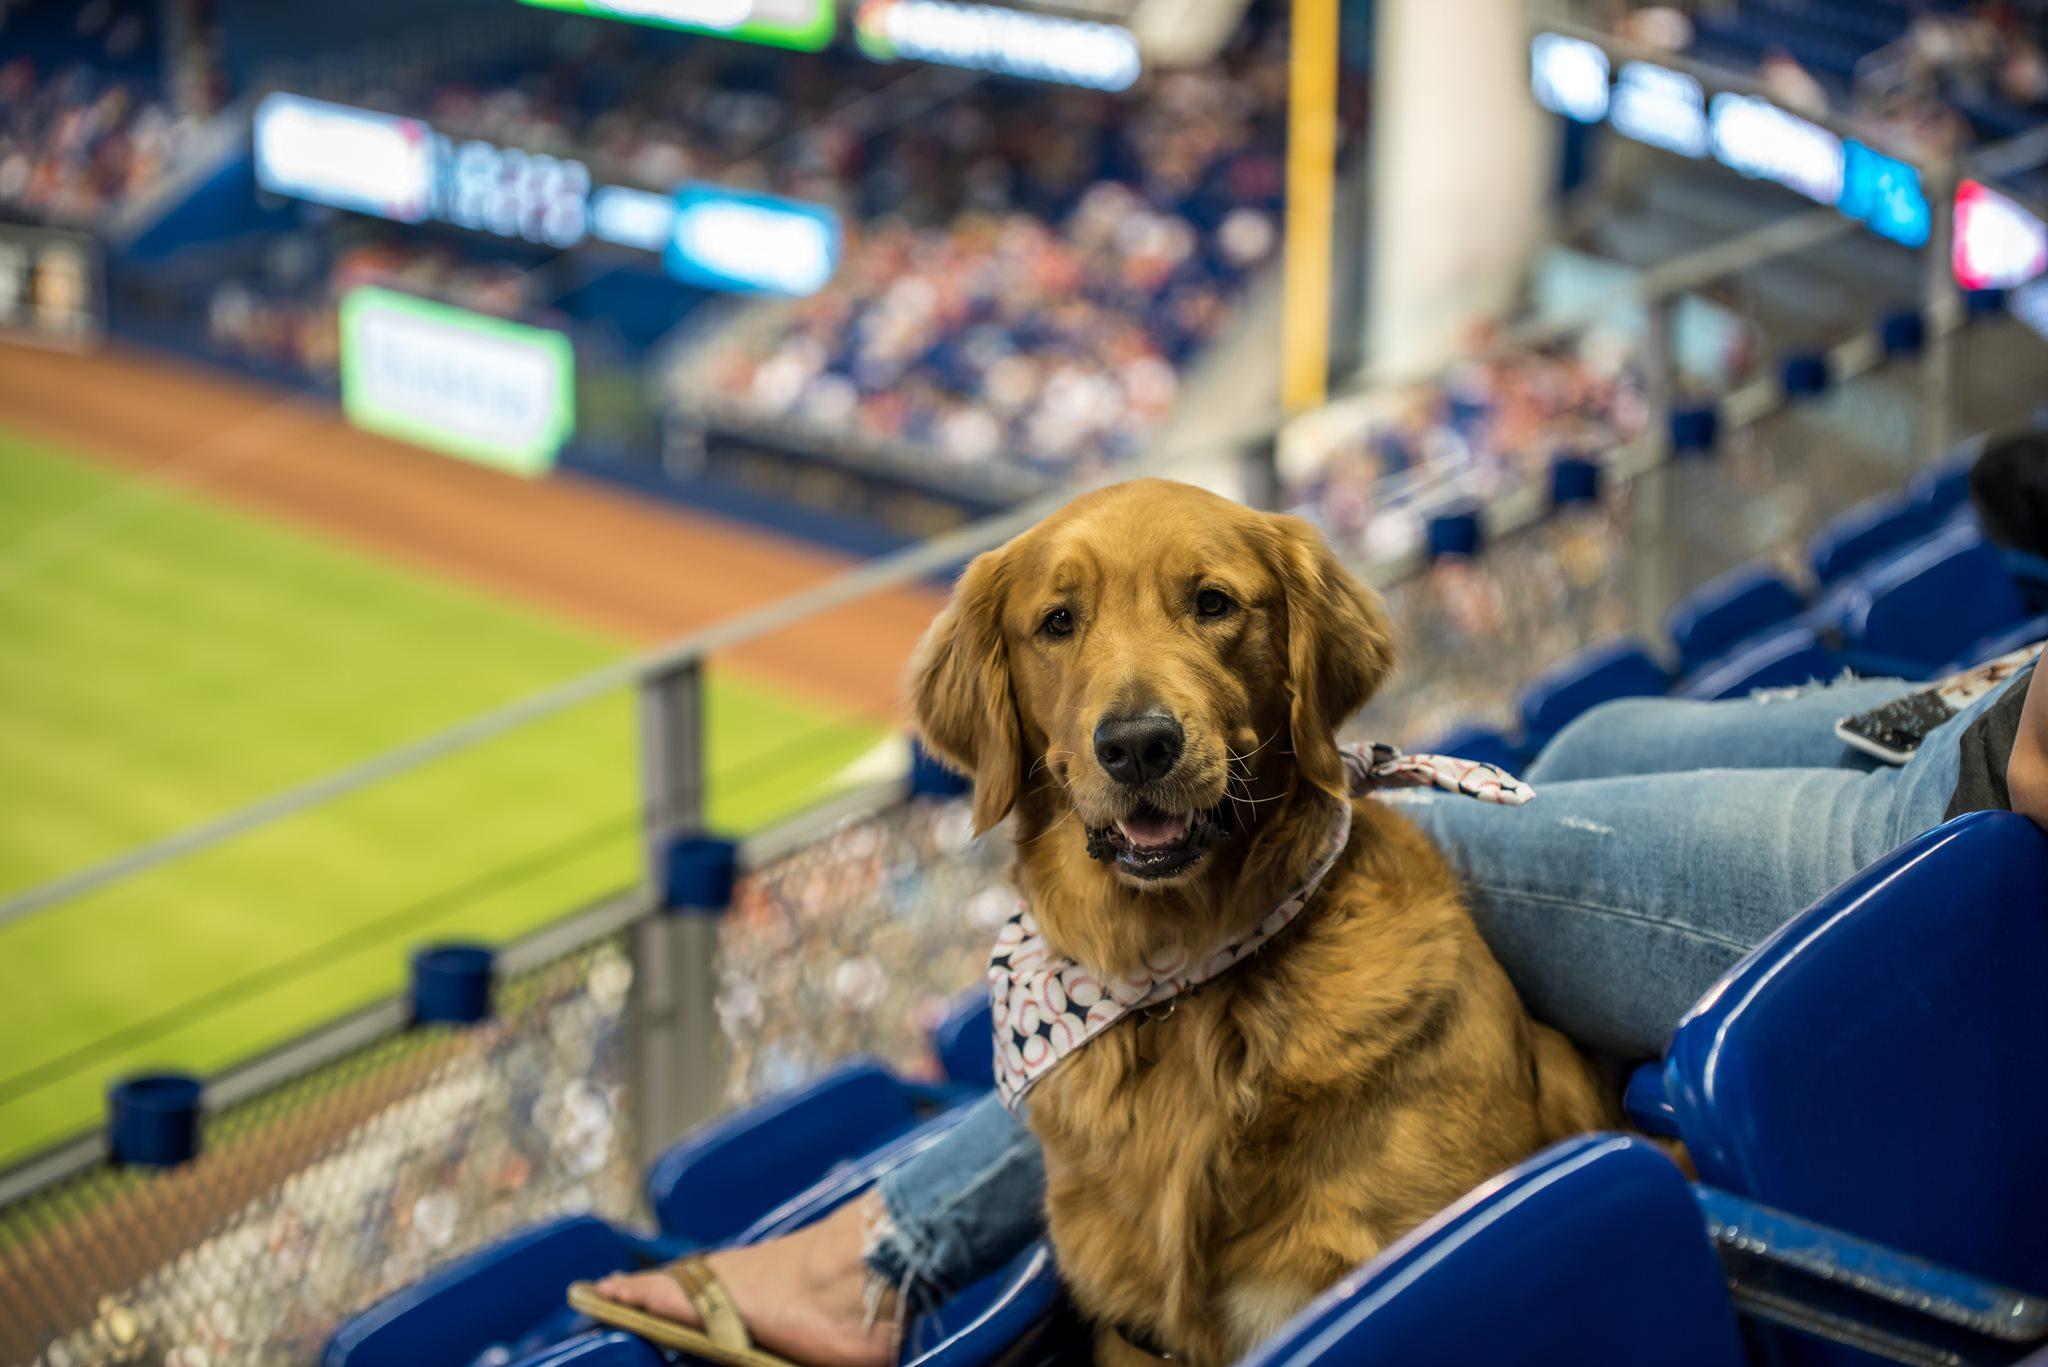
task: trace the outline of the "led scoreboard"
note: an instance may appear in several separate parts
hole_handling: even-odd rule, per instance
[[[253,143],[257,182],[271,192],[402,222],[438,221],[463,228],[565,248],[585,240],[591,177],[583,162],[447,136],[422,121],[280,92],[265,96],[255,113]]]
[[[528,5],[711,34],[736,40],[817,52],[830,44],[834,34],[834,0],[520,0]]]

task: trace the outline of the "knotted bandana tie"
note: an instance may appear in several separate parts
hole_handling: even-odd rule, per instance
[[[1029,1089],[1055,1066],[1126,1015],[1155,1007],[1227,971],[1283,931],[1300,913],[1347,844],[1352,818],[1351,806],[1347,803],[1334,805],[1328,829],[1307,874],[1250,933],[1198,959],[1179,953],[1119,977],[1105,978],[1075,962],[1053,954],[1028,906],[1023,904],[999,930],[988,971],[993,1022],[997,1090],[1005,1105],[1016,1111]],[[1389,746],[1375,744],[1344,748],[1343,755],[1354,796],[1389,787],[1430,787],[1501,805],[1518,806],[1535,797],[1533,790],[1498,766],[1439,755],[1403,753]]]

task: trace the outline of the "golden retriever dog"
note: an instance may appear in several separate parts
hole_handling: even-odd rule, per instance
[[[1482,1180],[1561,1137],[1613,1123],[1613,1108],[1591,1065],[1558,1033],[1531,1020],[1473,924],[1447,862],[1392,804],[1356,800],[1348,843],[1300,916],[1254,956],[1163,1006],[1124,1018],[1059,1065],[1030,1093],[1025,1111],[1046,1155],[1048,1225],[1061,1269],[1108,1362],[1165,1355],[1202,1365],[1234,1361],[1344,1274]],[[1247,933],[1301,880],[1330,831],[1334,803],[1352,801],[1334,733],[1375,691],[1392,664],[1388,623],[1378,596],[1343,569],[1308,522],[1257,512],[1190,486],[1148,479],[1090,493],[969,567],[912,665],[912,708],[928,748],[972,777],[977,830],[1014,815],[1014,878],[1052,949],[1104,980],[1180,954],[1203,955]]]

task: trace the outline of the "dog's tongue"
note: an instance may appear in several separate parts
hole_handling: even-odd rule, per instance
[[[1118,824],[1122,833],[1132,846],[1139,848],[1154,848],[1174,844],[1187,834],[1191,819],[1189,814],[1168,814],[1147,808],[1121,820]]]

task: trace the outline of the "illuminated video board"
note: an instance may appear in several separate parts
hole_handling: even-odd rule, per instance
[[[697,32],[747,42],[808,51],[821,50],[830,44],[834,33],[834,0],[519,0],[531,6]]]
[[[667,193],[620,186],[593,186],[585,163],[472,140],[454,140],[418,120],[276,92],[263,99],[255,114],[253,141],[257,180],[267,191],[406,223],[433,222],[564,249],[595,239],[660,255],[672,277],[700,288],[805,295],[824,287],[838,264],[842,234],[837,214],[822,205],[690,182]]]
[[[1630,61],[1611,74],[1608,55],[1595,43],[1566,35],[1542,32],[1531,41],[1531,88],[1539,106],[1584,124],[1605,123],[1628,138],[1690,157],[1708,157],[1745,176],[1777,183],[1835,209],[1879,235],[1909,247],[1923,247],[1929,240],[1933,217],[1918,171],[1910,164],[1780,108],[1761,97],[1723,91],[1709,99],[1695,77],[1646,61]],[[2048,269],[2048,226],[2010,199],[1974,182],[1965,182],[1956,197],[1955,276],[1965,287],[2014,286]]]

